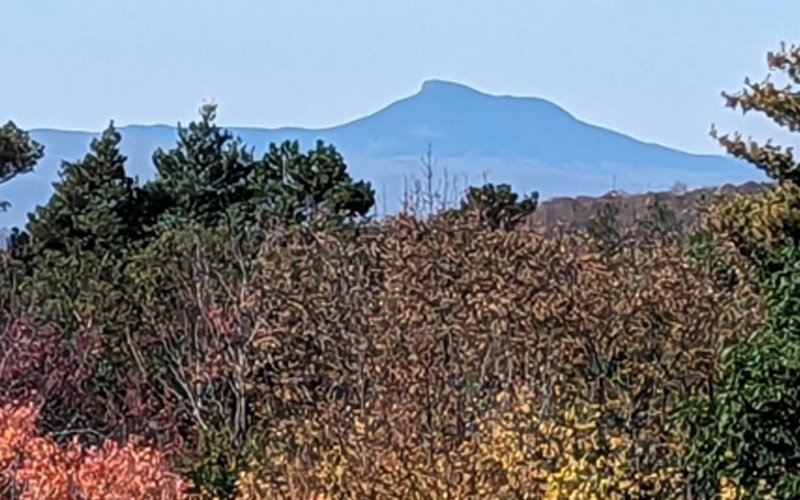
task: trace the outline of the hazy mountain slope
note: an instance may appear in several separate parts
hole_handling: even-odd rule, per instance
[[[379,195],[385,194],[389,201],[378,205],[392,211],[398,208],[406,175],[420,175],[420,157],[432,142],[439,174],[445,167],[450,174],[459,174],[475,185],[488,170],[490,182],[511,182],[518,191],[539,190],[543,197],[601,194],[611,188],[613,178],[617,188],[635,191],[647,189],[665,189],[678,180],[695,187],[764,179],[753,167],[725,157],[694,155],[653,144],[644,143],[619,133],[581,122],[553,103],[536,98],[487,95],[460,84],[433,80],[424,83],[419,93],[399,100],[370,115],[339,126],[316,130],[296,128],[262,129],[232,127],[231,131],[261,153],[270,142],[297,139],[307,149],[319,138],[335,144],[348,161],[353,176],[372,180]],[[35,172],[18,178],[0,188],[0,198],[10,200],[13,206],[5,215],[2,226],[24,223],[26,213],[47,200],[61,159],[74,160],[83,156],[94,133],[39,129],[32,131],[32,136],[46,145],[46,156]],[[150,156],[157,147],[169,148],[175,143],[176,135],[174,126],[121,126],[123,152],[129,156],[129,172],[145,180],[154,174]]]

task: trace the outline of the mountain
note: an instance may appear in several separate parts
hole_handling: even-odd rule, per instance
[[[307,129],[292,127],[269,129],[229,127],[231,131],[262,154],[270,143],[297,138],[303,148],[311,148],[318,138],[334,144],[344,156],[354,177],[372,181],[380,200],[379,212],[398,210],[408,176],[421,179],[421,157],[431,143],[435,160],[436,183],[441,186],[445,169],[462,190],[466,184],[479,184],[487,173],[490,182],[508,182],[518,191],[538,190],[544,199],[556,196],[599,195],[613,187],[634,193],[650,189],[667,189],[676,182],[683,182],[690,188],[762,180],[763,176],[753,167],[737,160],[720,156],[690,154],[658,145],[645,143],[619,133],[580,121],[559,106],[539,98],[488,95],[461,84],[429,79],[415,95],[401,99],[370,115],[345,124],[323,129]],[[26,213],[49,198],[60,160],[77,160],[86,153],[89,143],[99,132],[88,132],[36,129],[31,131],[32,137],[46,146],[45,157],[33,173],[21,176],[0,187],[0,199],[9,200],[13,205],[5,215],[4,226],[24,225]],[[175,127],[162,125],[148,126],[131,125],[119,128],[123,138],[121,149],[128,157],[128,172],[145,181],[155,174],[150,157],[155,148],[172,148],[177,138]]]

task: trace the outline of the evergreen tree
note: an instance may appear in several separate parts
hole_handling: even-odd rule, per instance
[[[622,243],[622,235],[620,234],[618,221],[619,207],[614,203],[605,203],[595,214],[591,216],[587,225],[587,232],[592,239],[598,250],[607,255],[613,255],[618,251]]]
[[[462,215],[468,215],[477,216],[481,225],[494,229],[502,228],[511,229],[523,222],[530,215],[534,213],[538,206],[538,192],[534,192],[520,199],[519,195],[512,190],[510,184],[495,185],[491,183],[487,183],[482,186],[469,188],[459,210]]]
[[[221,129],[215,123],[216,105],[205,105],[200,109],[201,121],[189,123],[188,127],[178,126],[178,142],[175,148],[165,151],[160,148],[152,155],[156,171],[156,178],[144,186],[153,211],[162,223],[184,223],[190,221],[197,222],[203,227],[212,227],[217,225],[228,210],[240,208],[252,198],[252,192],[247,183],[257,165],[252,152],[245,149],[239,138],[235,139],[229,132]]]
[[[29,134],[19,129],[13,122],[10,121],[0,128],[0,184],[4,184],[18,175],[32,171],[37,162],[43,157],[44,147],[30,138]],[[26,235],[15,226],[5,242],[5,247],[0,260],[0,274],[1,278],[0,292],[0,319],[7,321],[9,313],[12,317],[16,311],[6,311],[7,306],[19,302],[18,283],[28,270],[20,258],[26,244]],[[0,200],[0,210],[6,211],[10,204],[6,201]]]
[[[126,158],[119,151],[120,136],[112,122],[102,135],[91,142],[89,152],[83,159],[73,162],[62,162],[58,181],[53,183],[54,191],[47,203],[30,214],[26,233],[16,235],[16,239],[25,242],[20,255],[26,266],[26,288],[39,298],[41,308],[39,312],[47,319],[69,327],[74,326],[75,314],[99,314],[115,309],[124,298],[122,291],[124,270],[127,253],[141,245],[148,235],[141,213],[142,197],[134,179],[127,176],[125,169]]]
[[[38,206],[29,217],[23,258],[26,264],[26,274],[21,287],[23,294],[35,304],[37,320],[54,325],[67,341],[72,341],[88,319],[100,327],[103,337],[103,348],[85,392],[94,403],[86,406],[59,409],[57,421],[72,421],[76,427],[109,434],[108,408],[123,408],[120,382],[130,371],[126,332],[141,321],[135,304],[130,297],[132,286],[127,271],[131,253],[145,241],[148,234],[141,214],[142,198],[135,179],[128,176],[125,170],[126,157],[118,150],[121,138],[112,121],[102,135],[91,142],[89,151],[82,159],[72,162],[62,161],[58,181],[53,183],[54,192],[44,206]]]
[[[314,214],[323,214],[331,218],[351,218],[366,215],[374,203],[374,192],[369,183],[353,181],[346,171],[346,164],[334,148],[319,141],[316,148],[305,154],[300,153],[298,143],[287,141],[279,146],[271,144],[267,153],[260,159],[255,158],[252,149],[247,149],[242,141],[215,124],[216,106],[207,104],[200,109],[201,120],[180,128],[178,145],[170,151],[157,150],[153,157],[157,173],[156,179],[145,186],[154,213],[160,211],[158,217],[162,224],[194,223],[207,228],[215,227],[225,219],[241,228],[248,228],[266,216],[286,225],[308,222]]]
[[[36,255],[50,250],[65,255],[77,250],[90,251],[116,251],[141,240],[145,235],[140,212],[141,196],[136,185],[136,180],[127,176],[125,169],[126,158],[120,153],[119,146],[121,139],[112,122],[100,137],[91,142],[90,151],[83,159],[75,162],[63,162],[59,174],[60,180],[52,184],[55,190],[46,205],[37,207],[29,216],[28,229],[31,251]]]
[[[287,141],[278,146],[271,144],[264,158],[264,167],[258,180],[258,206],[264,208],[267,214],[275,216],[279,222],[286,224],[299,224],[308,222],[318,215],[336,223],[349,219],[366,216],[374,204],[374,191],[369,183],[364,181],[354,181],[346,171],[347,167],[342,157],[332,145],[325,145],[323,141],[318,141],[315,148],[304,154],[300,154],[298,141]]]
[[[10,120],[0,130],[0,184],[4,184],[18,175],[32,171],[37,162],[44,156],[44,146],[31,139],[28,133],[21,130]],[[5,210],[10,206],[7,201],[0,201],[0,209]]]

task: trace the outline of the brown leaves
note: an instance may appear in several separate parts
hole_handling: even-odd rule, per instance
[[[575,438],[603,446],[603,434],[622,441],[625,450],[656,450],[630,463],[619,480],[651,484],[676,455],[662,450],[660,440],[666,429],[665,414],[681,395],[702,391],[713,372],[717,338],[747,326],[739,315],[728,312],[729,302],[702,266],[686,259],[678,246],[631,247],[615,256],[602,256],[577,233],[549,239],[533,231],[480,231],[467,224],[426,222],[398,216],[357,242],[344,243],[325,234],[310,240],[284,235],[279,251],[265,256],[255,279],[266,301],[258,317],[273,319],[260,323],[261,353],[281,379],[280,417],[273,424],[288,441],[276,438],[262,445],[268,459],[240,478],[241,498],[305,496],[313,492],[331,498],[494,498],[505,493],[521,498],[543,498],[547,476],[563,467]],[[563,420],[563,412],[592,407],[591,420]],[[620,460],[631,458],[620,450]]]
[[[663,442],[666,413],[682,395],[701,392],[714,369],[716,340],[747,326],[749,319],[735,309],[704,267],[686,259],[678,245],[627,246],[612,255],[599,253],[581,233],[548,238],[533,230],[483,231],[468,224],[399,217],[366,231],[359,239],[342,239],[334,232],[312,234],[300,229],[270,235],[257,262],[249,267],[224,261],[225,247],[194,250],[191,262],[161,271],[180,295],[176,310],[164,307],[156,293],[141,305],[150,329],[128,341],[149,391],[139,393],[128,387],[129,406],[144,407],[141,413],[196,446],[207,430],[220,438],[217,450],[230,466],[228,474],[239,474],[239,498],[307,498],[318,494],[331,499],[448,498],[541,498],[559,474],[611,474],[596,450],[616,446],[616,484],[646,489],[678,453]],[[53,471],[64,469],[53,461]]]

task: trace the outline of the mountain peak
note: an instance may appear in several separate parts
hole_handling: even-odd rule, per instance
[[[423,82],[419,91],[415,97],[431,98],[437,100],[444,99],[451,100],[456,100],[481,96],[486,97],[487,95],[468,86],[460,83],[450,81],[435,79],[430,79]]]
[[[562,108],[547,100],[535,97],[519,97],[486,93],[457,82],[435,79],[430,79],[423,82],[419,92],[406,100],[424,102],[423,106],[439,105],[466,112],[470,110],[474,113],[481,109],[489,115],[483,114],[472,116],[476,119],[488,119],[490,114],[493,118],[498,118],[498,113],[504,110],[514,115],[525,114],[529,117],[538,115],[546,120],[569,118],[574,118]]]
[[[462,92],[466,91],[472,93],[481,93],[476,90],[466,85],[451,81],[436,79],[430,79],[424,81],[421,86],[420,93],[443,92]]]

